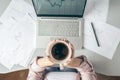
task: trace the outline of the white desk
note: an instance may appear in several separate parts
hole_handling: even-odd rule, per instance
[[[76,56],[83,54],[87,56],[89,60],[91,60],[95,68],[95,69],[97,72],[109,75],[119,75],[120,77],[120,53],[119,55],[120,51],[120,45],[119,45],[117,50],[116,51],[116,52],[112,60],[110,60],[93,52],[85,49],[86,50],[78,51],[76,52]],[[9,70],[0,64],[0,73],[11,72],[11,71],[24,69],[24,67],[18,65],[14,66],[11,70]],[[0,11],[0,16],[2,14],[8,4],[9,4],[10,0],[0,0],[0,8],[1,6]],[[40,50],[38,48],[35,52],[34,56],[32,57],[39,55],[44,55],[44,52],[43,54],[39,54]],[[118,21],[118,24],[120,20],[114,20],[116,21],[112,20],[115,21],[112,23],[116,23],[114,22]],[[111,16],[109,16],[109,19],[113,17]],[[119,16],[120,18],[120,15]],[[4,34],[3,35],[4,37]]]

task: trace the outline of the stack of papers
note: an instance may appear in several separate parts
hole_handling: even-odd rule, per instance
[[[84,39],[85,37],[84,42],[84,47],[92,51],[96,52],[96,53],[101,55],[109,59],[112,59],[115,52],[120,42],[120,29],[115,27],[111,25],[106,23],[107,19],[108,10],[109,4],[109,0],[88,0],[86,8],[85,23]],[[94,25],[94,26],[96,33],[100,46],[97,45],[97,43],[94,32],[93,31],[91,24],[91,21]]]
[[[34,52],[35,48],[35,21],[32,19],[35,17],[35,13],[33,7],[24,1],[22,0],[12,0],[7,8],[3,14],[0,19],[0,63],[6,67],[6,68],[11,69],[14,65],[18,65],[18,64],[22,66],[27,67],[30,60]]]

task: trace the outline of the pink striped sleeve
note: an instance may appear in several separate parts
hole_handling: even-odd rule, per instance
[[[35,58],[30,65],[29,69],[29,73],[28,74],[27,80],[40,80],[44,71],[44,68],[41,68],[37,63],[37,59],[39,58]]]
[[[87,58],[84,56],[82,56],[78,57],[83,59],[83,61],[79,67],[77,68],[81,75],[82,80],[97,80],[97,77],[93,68],[93,64],[92,66],[91,62],[89,62]]]

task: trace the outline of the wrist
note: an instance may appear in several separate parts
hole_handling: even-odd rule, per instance
[[[37,60],[38,62],[39,57],[35,58],[31,61],[29,68],[31,70],[34,72],[39,72],[44,70],[46,68],[43,68],[39,66]]]

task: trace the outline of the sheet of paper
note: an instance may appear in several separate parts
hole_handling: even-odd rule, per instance
[[[22,64],[20,65],[25,66],[29,59],[32,55],[35,48],[35,23],[32,18],[28,15],[27,15],[20,21],[22,22],[20,22],[16,25],[14,26],[18,26],[14,29],[14,31],[21,32],[21,39],[19,39],[19,43],[21,44],[22,48],[23,49],[18,52],[19,54],[17,57],[18,60],[19,58],[18,62],[15,63],[18,64]],[[22,59],[19,59],[20,58]]]
[[[18,7],[22,4],[19,3],[19,0],[18,1],[17,3],[16,0],[12,0],[4,12],[1,17],[1,21],[4,23],[2,24],[6,26],[4,27],[10,28],[22,18],[25,14],[24,12],[19,11],[20,8]]]
[[[35,15],[36,15],[32,5],[31,5],[27,3],[23,0],[12,0],[3,14],[2,13],[1,20],[5,26],[11,28],[14,24],[18,22],[27,14],[31,16],[31,17],[35,17]]]
[[[35,26],[34,22],[35,23],[32,18],[28,15],[26,15],[20,22],[13,26],[13,27],[11,31],[9,30],[10,31],[5,30],[0,32],[1,33],[2,33],[1,35],[2,37],[0,41],[1,43],[5,43],[3,45],[4,54],[0,57],[0,61],[3,65],[9,69],[11,69],[13,65],[17,64],[21,64],[19,65],[26,67],[29,60],[33,54],[33,52],[35,48]],[[4,35],[3,37],[2,35],[3,33]]]
[[[109,5],[109,0],[87,0],[86,8],[85,13],[85,19],[87,17],[88,18],[96,20],[100,20],[104,22],[108,21],[107,20],[107,16]]]
[[[97,53],[101,55],[110,59],[112,59],[113,56],[120,42],[120,34],[119,36],[120,32],[120,29],[117,28],[113,26],[103,22],[99,21],[97,21],[88,19],[86,20],[85,20],[84,39],[85,37],[84,42],[84,47]],[[93,23],[95,28],[99,43],[100,43],[100,47],[98,47],[93,31],[91,24],[92,21]]]
[[[15,64],[11,61],[14,60],[14,56],[16,53],[15,52],[18,47],[19,47],[19,43],[18,42],[15,38],[15,34],[10,30],[6,29],[6,27],[5,27],[1,29],[0,30],[0,52],[1,56],[0,57],[0,61],[4,66],[9,68],[9,69]]]
[[[112,59],[113,56],[119,44],[120,40],[120,36],[118,35],[120,32],[120,30],[111,25],[110,25],[106,23],[108,11],[109,5],[109,0],[88,0],[87,3],[85,13],[85,25],[84,29],[85,27],[84,31],[85,29],[84,34],[84,47],[101,55],[110,59]],[[95,28],[99,43],[100,43],[100,47],[98,47],[95,37],[91,24],[92,21],[93,23]]]

